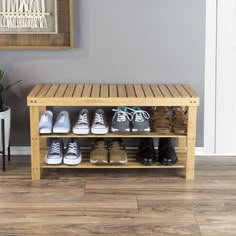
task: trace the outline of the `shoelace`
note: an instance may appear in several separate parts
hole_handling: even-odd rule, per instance
[[[86,113],[80,115],[77,123],[78,125],[83,124],[88,124],[88,117]]]
[[[150,119],[150,117],[149,113],[143,110],[134,110],[130,108],[131,112],[132,110],[131,115],[132,119],[135,118],[134,121],[137,122],[144,122],[144,118],[146,119]]]
[[[97,125],[97,123],[104,125],[104,118],[102,113],[96,113],[95,116],[94,121]]]
[[[51,148],[49,154],[60,154],[60,143],[58,142],[56,143],[52,143]]]
[[[75,142],[71,143],[69,143],[68,146],[69,146],[68,149],[68,153],[72,154],[77,155],[78,151],[77,143]]]
[[[117,122],[123,122],[127,120],[128,118],[129,122],[131,120],[130,115],[128,112],[118,109],[113,109],[112,111],[116,112],[117,116]],[[113,116],[113,120],[114,118],[116,116]]]

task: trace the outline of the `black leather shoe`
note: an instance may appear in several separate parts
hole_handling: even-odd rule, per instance
[[[171,165],[175,164],[178,160],[178,158],[175,151],[174,147],[171,141],[171,138],[161,138],[159,139],[158,152],[158,160],[161,164],[166,165]]]
[[[136,160],[144,165],[151,165],[155,163],[156,161],[156,157],[154,148],[153,139],[151,138],[142,138],[144,139],[140,139],[140,144],[138,152],[136,158]]]

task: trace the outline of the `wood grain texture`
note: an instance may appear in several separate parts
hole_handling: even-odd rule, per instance
[[[92,235],[106,236],[110,235],[121,236],[127,235],[174,236],[184,235],[193,236],[236,236],[236,173],[235,169],[236,163],[236,157],[197,157],[195,181],[186,182],[183,178],[176,177],[175,170],[156,170],[146,169],[136,170],[72,169],[43,170],[41,181],[31,181],[31,165],[29,156],[13,156],[11,162],[7,166],[7,172],[0,172],[0,210],[1,214],[0,227],[0,235],[8,236],[17,235],[25,236],[32,235],[79,235],[83,236]]]

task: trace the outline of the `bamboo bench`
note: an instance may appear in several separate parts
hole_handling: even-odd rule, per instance
[[[178,138],[178,146],[177,153],[179,160],[175,165],[167,166],[157,164],[149,166],[145,166],[135,161],[135,153],[128,151],[128,163],[125,165],[103,165],[102,168],[176,168],[180,174],[184,176],[188,180],[194,180],[195,160],[196,124],[197,110],[199,103],[199,97],[193,89],[189,85],[175,84],[36,84],[27,97],[27,103],[30,109],[31,148],[32,179],[36,180],[41,178],[41,170],[45,168],[101,168],[101,166],[89,163],[89,153],[82,153],[82,164],[75,166],[68,166],[64,165],[52,166],[44,164],[44,160],[47,149],[47,139],[54,138],[69,138],[73,137],[80,138],[96,138],[100,137],[105,138],[130,138],[151,137],[156,138],[165,137]],[[142,133],[135,134],[131,133],[124,133],[120,134],[114,133],[109,133],[106,135],[96,135],[92,134],[84,135],[79,135],[71,133],[67,134],[56,134],[40,135],[38,127],[41,112],[47,109],[47,106],[65,106],[92,107],[96,106],[101,107],[114,107],[125,106],[188,106],[188,127],[186,135],[177,135],[173,133],[165,135],[154,132]]]

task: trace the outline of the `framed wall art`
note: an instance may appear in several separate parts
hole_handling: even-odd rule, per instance
[[[17,34],[15,33],[30,34],[35,33],[39,34],[44,33],[57,33],[57,0],[0,0],[0,33]]]
[[[73,47],[73,4],[72,0],[0,0],[0,49],[65,49]]]

